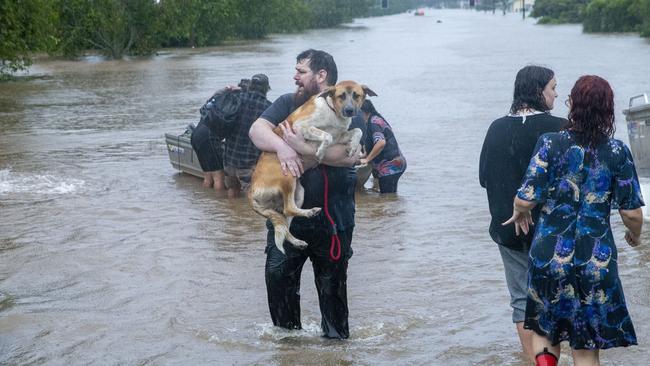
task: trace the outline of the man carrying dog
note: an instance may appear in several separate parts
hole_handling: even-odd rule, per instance
[[[277,153],[283,172],[298,177],[305,190],[303,208],[324,207],[319,214],[311,218],[295,217],[292,222],[290,230],[296,238],[306,241],[309,246],[301,251],[292,245],[284,245],[286,255],[280,252],[275,245],[273,227],[267,221],[267,235],[265,276],[270,314],[274,325],[289,329],[301,329],[300,310],[300,278],[302,267],[308,257],[312,262],[322,318],[321,325],[324,337],[342,339],[349,338],[347,295],[347,266],[352,253],[351,243],[354,226],[355,203],[354,198],[356,174],[351,167],[358,162],[358,154],[348,155],[345,145],[333,145],[328,148],[321,165],[315,168],[315,148],[305,142],[303,138],[283,124],[283,138],[274,133],[273,129],[282,122],[296,109],[311,97],[336,84],[338,73],[333,57],[324,51],[309,49],[297,55],[294,80],[297,87],[296,92],[282,95],[255,121],[249,132],[250,139],[260,150]],[[328,203],[326,211],[325,206],[326,198]]]

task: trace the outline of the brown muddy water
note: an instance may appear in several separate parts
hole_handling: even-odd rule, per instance
[[[510,318],[509,299],[498,252],[487,233],[489,218],[486,195],[477,182],[478,158],[485,131],[492,120],[508,112],[516,70],[530,62],[549,66],[557,72],[559,96],[553,113],[564,117],[567,111],[562,102],[579,75],[597,73],[610,81],[616,93],[618,138],[628,141],[622,111],[629,97],[650,89],[650,44],[635,35],[584,35],[580,26],[539,26],[515,14],[504,16],[471,11],[431,10],[422,18],[407,14],[359,20],[340,28],[274,36],[264,41],[220,48],[163,51],[153,58],[113,61],[90,58],[75,62],[41,60],[30,70],[35,80],[0,83],[0,365],[525,365]],[[262,71],[270,76],[272,99],[293,89],[294,56],[308,47],[329,50],[338,62],[340,78],[362,81],[376,91],[375,105],[394,127],[409,166],[400,183],[398,196],[382,197],[371,191],[357,195],[357,222],[349,271],[350,340],[341,343],[320,338],[320,316],[310,267],[305,267],[302,290],[303,330],[288,332],[273,327],[268,314],[264,282],[265,223],[241,200],[229,200],[201,187],[201,179],[177,173],[169,164],[163,133],[182,132],[186,124],[197,121],[198,108],[215,89]],[[644,247],[632,249],[624,245],[622,221],[615,216],[612,223],[619,246],[619,268],[640,346],[602,352],[603,365],[646,365],[650,356],[650,234]],[[565,355],[560,364],[572,364]]]

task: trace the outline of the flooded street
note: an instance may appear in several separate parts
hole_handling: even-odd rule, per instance
[[[636,35],[585,35],[577,25],[536,26],[533,19],[457,10],[429,10],[422,18],[407,14],[358,20],[344,27],[292,35],[276,35],[265,41],[210,49],[163,50],[154,58],[118,61],[37,61],[31,70],[34,80],[0,84],[0,365],[12,365],[525,365],[511,318],[507,288],[497,248],[488,235],[489,215],[486,194],[478,182],[478,157],[489,122],[508,113],[516,71],[528,63],[542,64],[556,71],[559,95],[553,114],[566,117],[564,101],[576,79],[582,74],[597,74],[609,80],[615,92],[617,127],[616,137],[628,142],[623,111],[630,97],[650,89],[650,44]],[[230,200],[202,187],[198,178],[176,172],[170,165],[164,140],[164,132],[182,133],[187,123],[198,121],[198,108],[217,89],[263,71],[270,77],[270,100],[293,90],[295,56],[307,47],[329,51],[338,63],[339,80],[353,79],[366,84],[378,94],[372,101],[393,127],[408,164],[396,197],[382,197],[370,191],[357,195],[357,217],[348,276],[351,339],[344,342],[321,339],[317,296],[309,263],[302,276],[302,331],[283,331],[271,325],[264,281],[265,220],[253,213],[244,199]],[[633,250],[624,243],[622,222],[617,214],[611,217],[619,251],[619,271],[640,346],[601,351],[602,365],[646,365],[650,356],[650,232],[646,227],[643,246]],[[564,353],[560,365],[572,364]]]

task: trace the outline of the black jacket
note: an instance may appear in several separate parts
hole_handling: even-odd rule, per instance
[[[489,128],[485,138],[481,153],[479,167],[479,177],[480,183],[487,191],[490,212],[492,217],[489,229],[490,235],[496,243],[511,249],[527,251],[530,246],[534,230],[530,231],[528,235],[515,236],[514,223],[507,226],[500,225],[512,216],[514,198],[530,161],[535,145],[540,135],[549,132],[557,132],[568,122],[564,119],[545,113],[524,117],[518,116],[505,116],[494,121]],[[532,213],[534,223],[538,218],[541,207],[537,206]]]

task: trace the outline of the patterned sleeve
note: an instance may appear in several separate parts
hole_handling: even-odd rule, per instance
[[[386,124],[384,120],[378,116],[373,116],[371,119],[370,128],[368,132],[371,137],[374,145],[381,140],[385,140],[384,129],[386,128]]]
[[[527,169],[521,185],[517,192],[517,197],[523,200],[530,201],[541,202],[547,199],[549,184],[549,175],[548,173],[552,140],[549,135],[544,134],[538,140],[534,152]]]
[[[629,210],[638,208],[645,205],[642,196],[638,178],[631,153],[628,147],[620,141],[613,141],[613,146],[614,152],[620,155],[617,166],[613,168],[614,176],[613,198],[612,205],[612,209],[622,209]]]

